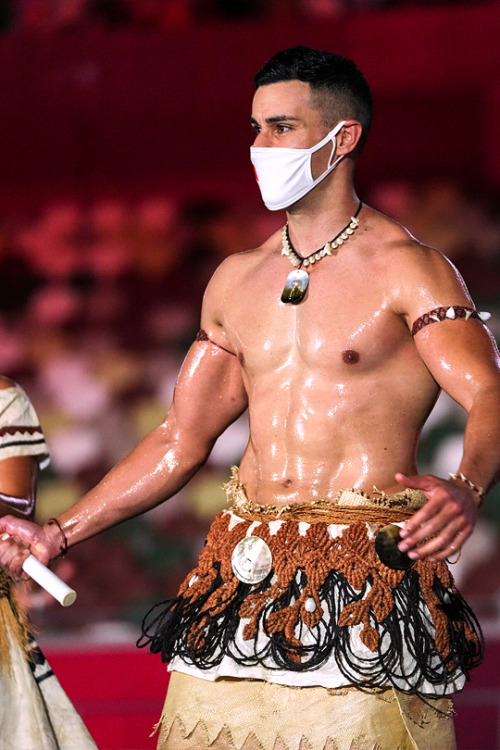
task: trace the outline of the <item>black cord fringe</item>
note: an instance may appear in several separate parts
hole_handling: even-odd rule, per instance
[[[194,600],[189,599],[189,588],[182,595],[155,605],[144,618],[141,637],[136,644],[140,647],[149,646],[152,653],[160,653],[164,663],[175,656],[202,670],[216,667],[226,654],[241,666],[262,666],[270,670],[287,670],[298,673],[320,668],[332,654],[341,672],[348,682],[369,689],[391,686],[403,692],[420,694],[420,686],[427,683],[437,687],[440,694],[446,694],[454,681],[463,674],[468,682],[471,670],[482,662],[484,647],[482,632],[474,613],[457,590],[447,589],[435,575],[433,590],[446,617],[450,653],[445,657],[439,652],[434,639],[435,629],[429,611],[423,602],[418,573],[410,568],[396,588],[391,589],[395,604],[387,617],[379,624],[370,613],[370,623],[379,633],[379,642],[375,651],[356,654],[352,644],[353,627],[337,625],[341,613],[347,605],[364,600],[371,588],[371,577],[360,591],[353,588],[341,573],[332,570],[318,592],[323,609],[323,615],[316,627],[308,628],[299,620],[295,629],[295,636],[300,642],[305,635],[311,644],[301,645],[290,641],[283,631],[270,633],[265,624],[270,614],[280,611],[298,601],[307,579],[303,570],[275,600],[269,598],[259,616],[259,626],[267,637],[244,642],[252,645],[249,653],[243,652],[234,638],[241,621],[239,610],[248,595],[266,591],[271,585],[272,571],[262,583],[253,586],[240,582],[221,612],[216,615],[203,609],[209,597],[224,584],[220,571],[220,563],[215,563],[216,575],[209,589]],[[198,626],[205,619],[203,627]]]

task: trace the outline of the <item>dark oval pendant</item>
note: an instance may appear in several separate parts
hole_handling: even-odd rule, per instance
[[[407,554],[400,551],[397,545],[401,541],[400,532],[400,527],[394,524],[390,524],[382,528],[375,539],[375,550],[379,558],[383,564],[390,568],[398,570],[404,570],[409,568],[413,565],[415,561],[409,558]]]
[[[309,274],[302,269],[295,269],[289,273],[286,283],[281,296],[281,301],[285,303],[297,304],[302,301],[306,293],[309,281]]]

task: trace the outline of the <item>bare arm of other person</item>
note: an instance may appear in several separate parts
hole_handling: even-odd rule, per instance
[[[2,455],[6,452],[10,454],[15,449],[9,450],[9,444],[17,441],[14,435],[8,434],[12,431],[9,419],[10,412],[9,407],[10,398],[8,394],[12,393],[16,387],[13,381],[0,376],[0,391],[4,391],[7,400],[0,410],[4,419],[0,415],[0,428],[10,427],[11,429],[6,431],[6,438],[0,450],[0,517],[9,514],[23,518],[32,518],[35,510],[36,485],[38,470],[38,461],[33,455],[8,455],[5,459]]]
[[[425,326],[414,337],[415,344],[422,359],[436,381],[468,414],[462,459],[455,471],[462,474],[485,492],[498,480],[500,472],[500,371],[498,351],[490,332],[478,319],[450,319]],[[421,557],[442,560],[459,550],[474,528],[478,516],[479,495],[461,479],[447,480],[430,475],[407,477],[398,473],[395,478],[406,486],[423,490],[428,498],[427,504],[406,524],[400,549],[408,552],[415,559]],[[436,307],[460,305],[474,307],[462,280],[453,265],[437,251],[410,243],[414,246],[399,253],[400,263],[398,271],[401,276],[399,292],[399,304],[410,328],[415,320]]]
[[[228,350],[218,312],[218,300],[223,298],[223,290],[228,278],[227,266],[231,267],[230,258],[218,269],[207,289],[202,310],[202,325],[214,343],[204,340],[193,343],[182,366],[176,386],[172,405],[165,420],[139,443],[133,451],[107,474],[99,484],[69,509],[57,517],[63,528],[70,547],[124,520],[149,510],[179,491],[205,462],[217,438],[246,408],[247,400],[238,359]],[[56,525],[46,526],[42,529],[34,524],[6,518],[0,520],[0,535],[16,534],[42,562],[48,563],[60,553],[61,534]],[[0,540],[0,564],[18,576],[26,551],[11,540]]]
[[[31,456],[18,456],[9,458],[0,461],[0,517],[8,514],[23,518],[33,518],[35,507],[36,485],[38,466],[36,459]]]

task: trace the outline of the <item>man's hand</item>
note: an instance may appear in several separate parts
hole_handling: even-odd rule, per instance
[[[407,488],[423,490],[429,501],[405,524],[401,531],[402,540],[398,546],[401,552],[406,552],[412,560],[427,558],[432,561],[443,560],[457,553],[474,529],[478,513],[478,505],[477,494],[462,482],[448,481],[429,474],[423,475],[407,476],[399,473],[394,476],[398,482]]]
[[[16,518],[8,515],[0,518],[0,564],[10,576],[17,580],[22,578],[26,579],[27,575],[22,570],[22,566],[28,554],[34,554],[43,564],[48,565],[59,553],[57,538],[57,526],[54,533],[51,527],[47,530],[34,523]]]

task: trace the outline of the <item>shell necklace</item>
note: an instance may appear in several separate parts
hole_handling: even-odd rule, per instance
[[[304,268],[317,262],[327,255],[332,255],[334,250],[350,238],[359,225],[358,216],[362,207],[362,202],[360,201],[357,211],[348,224],[331,240],[318,250],[305,257],[300,256],[292,246],[288,232],[288,223],[282,229],[282,255],[286,256],[296,268],[289,274],[281,296],[281,301],[285,303],[298,304],[304,299],[309,282],[309,274]]]

